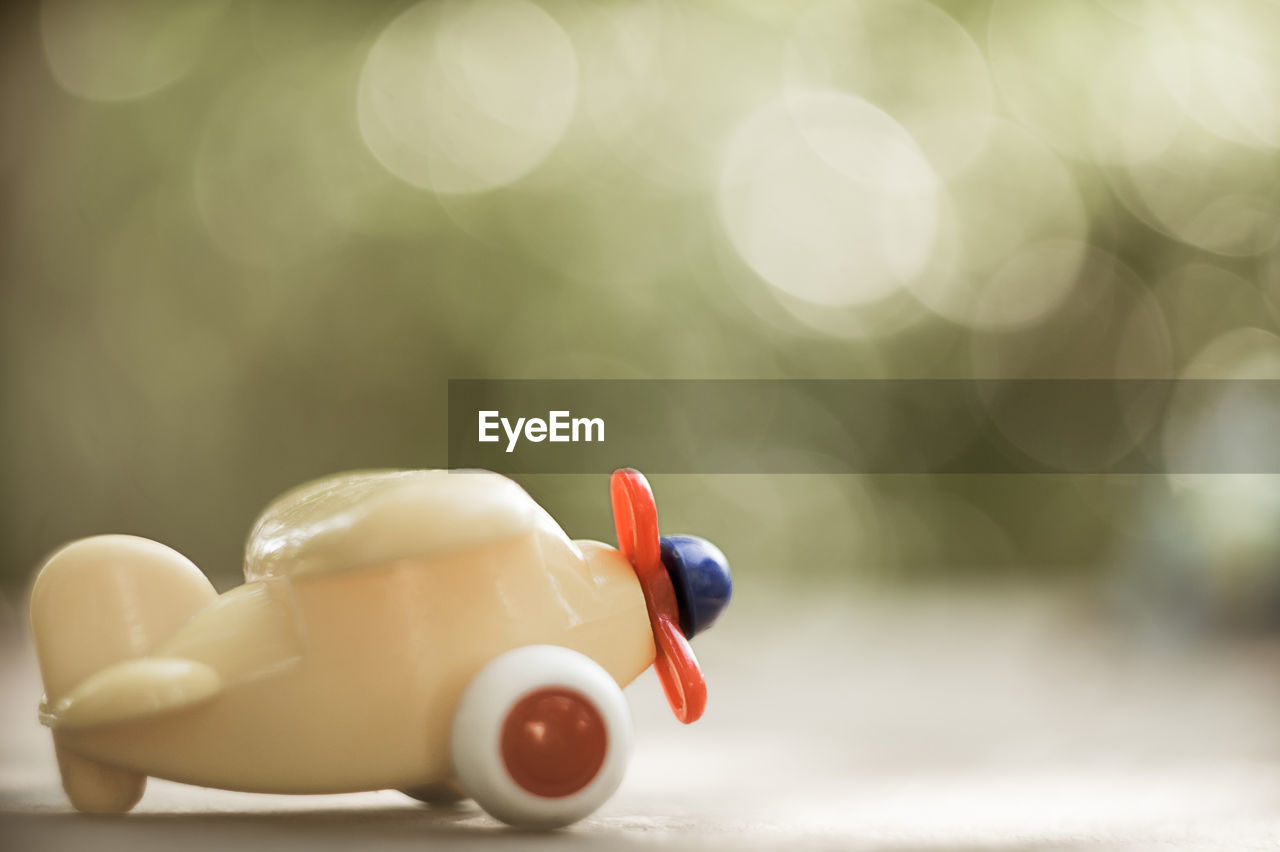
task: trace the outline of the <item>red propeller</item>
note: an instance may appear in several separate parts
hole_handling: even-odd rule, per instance
[[[656,654],[654,665],[673,713],[682,723],[689,724],[700,718],[706,706],[706,686],[704,677],[694,653],[679,627],[678,605],[671,580],[661,560],[656,505],[650,486],[644,476],[634,469],[618,469],[611,476],[611,500],[620,550],[630,561],[640,582],[653,631]]]

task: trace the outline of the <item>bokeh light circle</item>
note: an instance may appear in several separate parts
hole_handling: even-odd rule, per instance
[[[536,168],[555,148],[573,118],[578,90],[578,62],[570,38],[551,16],[527,0],[480,0],[474,3],[422,2],[410,8],[389,24],[372,45],[360,77],[357,100],[360,130],[373,156],[388,170],[411,185],[441,193],[477,193],[510,184]]]
[[[1091,122],[1093,91],[1096,79],[1090,67],[1105,67],[1111,58],[1124,51],[1141,28],[1092,0],[996,0],[990,7],[986,43],[991,70],[1004,104],[1013,117],[1063,154],[1088,158],[1091,152]]]
[[[1129,41],[1123,66],[1109,82],[1114,91],[1145,92],[1143,98],[1127,97],[1129,141],[1145,137],[1148,145],[1118,149],[1124,156],[1110,156],[1107,177],[1120,200],[1147,225],[1189,245],[1227,256],[1248,256],[1264,251],[1274,242],[1280,220],[1280,93],[1280,5],[1258,0],[1233,0],[1204,4],[1171,0],[1150,6],[1139,37]],[[1100,129],[1113,113],[1106,113],[1099,121]]]
[[[947,175],[964,167],[978,155],[986,140],[993,104],[993,92],[985,58],[969,33],[953,18],[933,4],[919,0],[861,3],[836,0],[814,6],[798,20],[787,47],[785,70],[788,85],[801,89],[831,89],[853,93],[891,112],[914,137],[939,172]]]
[[[1270,0],[1219,0],[1211,5],[1190,0],[1173,0],[1153,5],[1145,33],[1151,63],[1184,114],[1206,131],[1237,144],[1273,150],[1280,146],[1280,55],[1275,48],[1280,38],[1280,6]]]
[[[1132,214],[1154,229],[1191,246],[1225,256],[1246,257],[1265,251],[1276,242],[1280,220],[1280,158],[1273,153],[1231,143],[1186,123],[1171,145],[1157,157],[1107,170],[1107,178],[1116,195]]]
[[[1261,290],[1244,277],[1221,267],[1200,262],[1194,262],[1174,268],[1162,277],[1152,292],[1161,304],[1169,326],[1179,369],[1187,368],[1215,339],[1233,330],[1253,326],[1271,326],[1280,315]]]
[[[1227,0],[1211,4],[1177,0],[1153,3],[1077,0],[995,0],[988,23],[988,47],[992,73],[1012,115],[1060,152],[1104,164],[1111,187],[1130,212],[1150,227],[1191,246],[1229,256],[1247,256],[1266,250],[1280,220],[1280,162],[1275,155],[1280,135],[1280,4],[1263,0]]]
[[[948,181],[937,251],[928,271],[911,281],[911,292],[928,308],[947,319],[978,330],[998,330],[1022,327],[1041,320],[1059,305],[1075,283],[1084,250],[1088,219],[1072,175],[1053,152],[1029,132],[1005,120],[992,123],[990,140],[976,161]]]
[[[788,94],[757,109],[735,131],[725,154],[718,195],[720,218],[732,246],[759,276],[781,291],[810,303],[841,306],[873,303],[896,292],[921,271],[930,257],[937,224],[939,184],[931,165],[909,133],[886,112],[853,95],[825,92]]]
[[[201,55],[205,41],[228,4],[225,0],[186,0],[177,3],[166,0],[113,0],[104,3],[93,0],[42,0],[40,11],[41,38],[48,66],[59,85],[74,95],[95,101],[119,101],[145,97],[177,81],[189,71]]]
[[[1160,156],[1170,147],[1186,120],[1157,70],[1150,61],[1150,54],[1136,37],[1111,55],[1098,57],[1099,72],[1094,79],[1088,102],[1087,139],[1083,137],[1081,143],[1093,160],[1106,164],[1141,163]]]
[[[1038,323],[998,334],[981,334],[972,336],[970,374],[980,379],[1168,379],[1175,374],[1169,328],[1161,303],[1152,295],[1150,286],[1128,265],[1113,254],[1092,244],[1084,247],[1076,285],[1057,309]]]
[[[577,48],[582,69],[581,130],[595,142],[591,149],[605,154],[636,177],[670,189],[713,191],[725,138],[766,93],[777,91],[778,69],[773,57],[780,48],[780,33],[790,26],[795,13],[786,3],[757,7],[746,15],[731,5],[682,2],[678,0],[626,0],[604,4],[587,0],[563,0],[564,19]]]
[[[1000,334],[975,335],[971,345],[971,370],[994,427],[1011,445],[1038,462],[1066,471],[1098,470],[1139,449],[1161,422],[1160,385],[1149,394],[1104,382],[1076,386],[1044,381],[1058,379],[1095,380],[1168,378],[1173,374],[1172,351],[1165,314],[1143,280],[1117,257],[1095,246],[1083,246],[1078,282],[1060,306],[1040,323]],[[1013,388],[1013,404],[1005,405],[1002,395],[1009,389],[985,380],[1014,379],[1024,383]]]

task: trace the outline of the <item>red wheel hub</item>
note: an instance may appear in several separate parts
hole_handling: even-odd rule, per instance
[[[535,795],[551,798],[569,796],[584,788],[595,778],[604,762],[608,746],[607,728],[597,708],[582,694],[565,688],[546,688],[529,693],[518,701],[508,714],[501,732],[500,754],[510,776],[522,788]]]

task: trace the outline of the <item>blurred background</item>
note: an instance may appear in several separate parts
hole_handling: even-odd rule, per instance
[[[116,530],[160,539],[188,555],[224,589],[238,582],[243,538],[257,512],[275,495],[304,480],[346,468],[443,466],[447,378],[1280,378],[1280,4],[1271,0],[1079,0],[738,2],[695,0],[288,3],[242,0],[5,3],[0,68],[0,322],[3,328],[1,583],[12,615],[39,558],[66,539]],[[1270,476],[1063,476],[657,477],[663,516],[719,542],[748,582],[827,589],[846,583],[892,588],[935,582],[1087,585],[1123,623],[1155,622],[1182,631],[1280,627],[1280,485]],[[530,476],[521,481],[575,537],[611,537],[605,481],[592,477]],[[1169,420],[1142,426],[1178,446],[1214,412],[1173,406]],[[1011,424],[1005,434],[1034,458],[1036,436]]]
[[[40,682],[20,630],[30,572],[62,541],[108,531],[153,537],[188,555],[224,590],[239,583],[244,535],[263,506],[292,485],[343,469],[445,465],[448,379],[1280,378],[1280,3],[1275,0],[473,0],[284,3],[264,0],[49,0],[0,5],[0,629],[0,771],[0,829],[19,848],[227,847],[263,833],[325,849],[493,829],[473,812],[442,818],[387,792],[370,802],[307,804],[153,784],[142,810],[179,810],[181,820],[66,821],[52,753],[33,713]],[[581,831],[602,846],[711,832],[728,845],[908,848],[1274,848],[1280,788],[1280,476],[1079,473],[1000,476],[654,476],[665,531],[700,533],[720,545],[735,566],[736,604],[698,647],[713,689],[707,718],[688,732],[670,719],[650,674],[628,693],[641,725],[634,765],[618,798]],[[1280,415],[1264,399],[1190,399],[1125,423],[1105,446],[1155,445],[1176,471],[1205,446],[1268,448]],[[612,538],[605,477],[519,477],[573,538]],[[1029,458],[1068,472],[1099,459],[1047,454],[1041,425],[1000,421],[993,425]],[[251,809],[337,808],[281,830]],[[955,411],[956,445],[981,419]]]

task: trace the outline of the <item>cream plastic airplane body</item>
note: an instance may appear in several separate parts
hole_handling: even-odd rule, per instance
[[[31,620],[46,692],[40,715],[51,728],[67,794],[78,810],[124,812],[138,801],[148,776],[235,790],[284,793],[326,793],[395,788],[429,801],[456,798],[462,785],[489,811],[513,824],[560,825],[587,814],[617,786],[630,734],[625,702],[617,692],[655,661],[655,631],[645,588],[628,556],[599,542],[573,542],[515,482],[488,472],[408,471],[344,474],[295,489],[272,504],[255,524],[246,551],[246,583],[219,596],[193,563],[159,543],[128,536],[100,536],[69,544],[47,560],[32,590]],[[582,753],[596,772],[567,795],[546,779],[574,764],[551,753],[546,742],[525,742],[532,769],[512,760],[511,708],[538,689],[564,706],[606,731],[599,755]],[[492,662],[521,648],[525,655],[513,675],[479,677]],[[492,705],[501,710],[487,730],[466,734]],[[460,725],[462,699],[473,692],[472,708]],[[522,690],[509,686],[532,677]]]

